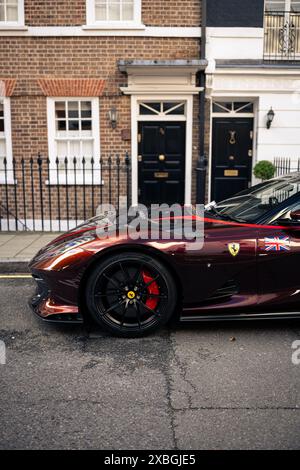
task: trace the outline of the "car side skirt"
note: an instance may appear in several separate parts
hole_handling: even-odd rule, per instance
[[[255,320],[278,319],[295,319],[300,318],[300,312],[281,312],[279,313],[257,313],[237,314],[225,315],[227,314],[209,315],[202,315],[182,316],[179,318],[180,322],[197,322],[201,321],[205,322],[218,321],[224,321],[247,320]]]

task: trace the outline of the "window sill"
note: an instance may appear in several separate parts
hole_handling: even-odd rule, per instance
[[[0,22],[0,31],[28,31],[28,27],[24,26],[26,25],[10,24],[1,24]]]
[[[129,22],[104,22],[102,23],[90,24],[81,26],[84,31],[94,30],[145,30],[146,26],[145,25],[141,23]]]

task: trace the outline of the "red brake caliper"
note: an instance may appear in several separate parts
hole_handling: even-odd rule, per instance
[[[159,295],[159,289],[158,284],[154,281],[147,287],[147,291],[149,295]],[[154,297],[147,297],[146,303],[147,307],[148,307],[153,310],[157,307],[159,299]],[[149,274],[143,270],[142,274],[143,280],[145,284],[146,284],[150,283],[153,279],[153,277]]]

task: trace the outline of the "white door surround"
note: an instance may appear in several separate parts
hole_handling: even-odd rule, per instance
[[[253,145],[252,152],[253,150],[252,162],[254,167],[256,160],[257,134],[257,110],[258,104],[257,99],[241,96],[222,95],[222,96],[210,97],[210,104],[211,108],[210,115],[210,130],[209,159],[208,172],[209,176],[208,183],[208,202],[211,202],[212,179],[212,170],[213,172],[212,163],[213,127],[213,119],[218,117],[233,118],[253,118]],[[251,110],[245,105],[253,105]],[[235,106],[236,103],[241,103],[241,105]],[[214,105],[217,105],[217,107],[214,112]],[[255,181],[253,176],[252,183]],[[223,105],[225,109],[221,109]],[[227,105],[230,103],[231,107]]]
[[[131,128],[132,146],[131,150],[132,156],[132,204],[134,205],[138,204],[138,123],[141,121],[186,121],[186,136],[185,169],[185,204],[191,204],[191,186],[192,164],[192,137],[193,115],[193,96],[163,95],[150,96],[144,95],[131,95]],[[147,102],[162,101],[168,101],[181,102],[185,104],[185,115],[172,115],[164,114],[163,116],[157,115],[141,115],[139,112],[141,102]]]
[[[120,88],[124,94],[131,95],[131,145],[132,167],[132,205],[138,205],[138,122],[143,121],[186,121],[185,183],[185,205],[191,204],[192,181],[192,153],[193,145],[192,141],[193,131],[193,97],[203,91],[203,88],[197,86],[196,73],[204,69],[207,64],[207,61],[189,60],[176,60],[172,61],[120,61],[119,66],[120,72],[126,72],[128,76],[128,86]],[[172,114],[164,113],[161,107],[161,112],[145,115],[140,113],[140,104],[149,102],[168,102],[181,103],[185,105],[185,112],[182,114]]]

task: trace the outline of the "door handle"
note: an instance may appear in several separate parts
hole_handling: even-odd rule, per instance
[[[158,155],[160,156],[158,157],[160,161],[165,161],[165,155],[161,154],[162,155]]]
[[[138,162],[142,162],[142,155],[139,155],[138,158]]]

